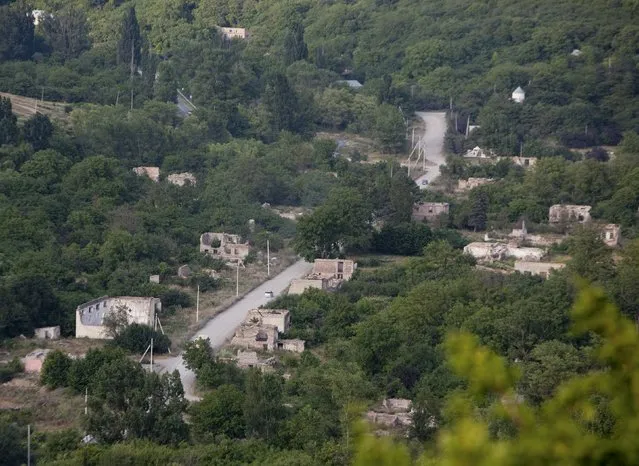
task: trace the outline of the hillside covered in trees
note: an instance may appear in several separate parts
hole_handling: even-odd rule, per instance
[[[634,358],[592,356],[620,344],[592,314],[580,334],[570,332],[570,309],[577,296],[576,275],[601,287],[626,317],[634,319],[638,307],[639,247],[635,239],[639,201],[639,48],[638,3],[633,0],[560,1],[382,0],[36,0],[0,0],[0,92],[40,100],[40,112],[0,98],[0,346],[8,351],[41,325],[61,325],[63,336],[73,336],[76,305],[102,295],[150,295],[160,297],[167,314],[189,306],[197,281],[171,282],[179,266],[188,263],[196,269],[224,267],[198,252],[199,235],[210,230],[240,234],[258,252],[291,248],[304,257],[359,255],[361,264],[353,279],[333,294],[318,290],[278,298],[272,305],[290,310],[293,324],[287,336],[306,340],[306,352],[281,357],[271,373],[240,369],[219,357],[205,341],[186,344],[186,363],[196,372],[202,401],[188,404],[177,374],[150,375],[140,367],[136,349],[93,348],[80,360],[55,351],[46,359],[41,385],[79,400],[88,393],[87,413],[70,429],[38,432],[32,445],[37,464],[216,464],[343,465],[388,453],[369,444],[358,426],[364,412],[386,398],[412,399],[412,424],[392,465],[421,454],[440,465],[437,452],[451,430],[474,417],[486,450],[523,432],[516,416],[493,416],[492,408],[518,402],[517,417],[550,412],[543,424],[552,432],[554,418],[596,445],[613,445],[629,431],[623,407],[631,394],[617,364],[636,374]],[[595,230],[581,230],[554,251],[572,256],[565,269],[544,279],[516,273],[508,275],[476,267],[475,260],[461,252],[468,231],[510,227],[522,217],[541,230],[553,203],[592,203],[594,219],[622,225],[622,249],[605,248]],[[420,191],[399,163],[414,110],[448,110],[448,151],[457,154],[476,144],[506,156],[521,152],[542,158],[528,171],[505,161],[489,166],[471,165],[452,154],[442,172],[445,184],[478,175],[497,180],[462,196]],[[25,426],[37,417],[33,410],[0,410],[0,458],[11,465],[25,462]],[[572,377],[595,377],[608,371],[598,388],[573,399],[586,403],[549,411],[561,382]],[[412,206],[418,200],[451,201],[451,215],[436,226],[411,221]],[[633,349],[637,338],[596,292],[586,304],[619,327]],[[335,142],[354,135],[371,141],[378,163]],[[619,144],[613,160],[595,150],[582,157],[568,149]],[[22,368],[18,360],[0,364],[0,381],[11,380]],[[276,214],[277,205],[310,212],[296,222]],[[493,381],[474,375],[471,353],[476,349],[485,377],[496,367]],[[180,186],[169,182],[168,175],[190,173],[197,182]],[[158,182],[133,172],[139,165],[159,168]],[[227,38],[221,27],[246,28],[246,38]],[[458,330],[474,334],[452,345],[445,335]],[[523,103],[511,102],[511,92],[520,85],[527,94]],[[341,81],[357,79],[364,85],[356,89]],[[465,139],[466,123],[480,126]],[[619,448],[631,465],[632,449]],[[479,343],[505,360],[492,359]],[[161,275],[161,284],[149,282],[149,275]]]

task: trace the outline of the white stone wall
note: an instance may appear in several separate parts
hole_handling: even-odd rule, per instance
[[[102,297],[79,306],[76,311],[76,338],[85,337],[95,339],[103,339],[108,338],[104,325],[104,318],[114,309],[123,306],[129,308],[128,319],[129,324],[135,323],[153,326],[155,318],[155,312],[161,310],[161,302],[159,298],[145,297]]]

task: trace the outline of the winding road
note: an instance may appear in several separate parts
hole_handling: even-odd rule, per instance
[[[428,168],[425,174],[419,177],[416,181],[421,189],[434,181],[440,174],[440,165],[445,165],[446,161],[444,153],[444,141],[447,128],[446,116],[446,112],[416,112],[416,115],[424,122],[425,130],[421,140],[422,146],[425,150]],[[428,184],[424,186],[420,181],[427,180]]]
[[[267,303],[271,299],[265,297],[265,291],[272,291],[275,296],[280,295],[288,286],[293,279],[299,278],[309,273],[313,265],[301,259],[273,278],[263,283],[225,310],[212,319],[190,339],[195,340],[199,338],[209,338],[212,347],[216,349],[223,345],[233,334],[235,330],[245,318],[249,311]],[[191,401],[196,401],[200,399],[194,394],[195,374],[185,367],[182,354],[169,358],[157,360],[158,370],[172,372],[177,369],[180,374],[185,394],[185,398]]]

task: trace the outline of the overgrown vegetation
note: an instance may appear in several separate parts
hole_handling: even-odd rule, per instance
[[[569,333],[569,310],[575,297],[575,274],[602,287],[625,315],[634,319],[639,300],[639,244],[636,240],[639,164],[636,9],[634,2],[391,0],[324,1],[174,0],[35,2],[45,12],[35,26],[29,5],[21,0],[0,2],[0,91],[65,103],[65,123],[38,113],[19,121],[9,100],[0,99],[0,339],[32,334],[34,327],[60,324],[65,335],[72,335],[75,306],[103,294],[161,296],[165,313],[178,313],[192,303],[185,286],[211,290],[224,285],[207,272],[224,266],[198,254],[198,235],[209,230],[238,233],[258,250],[250,258],[258,261],[268,238],[272,251],[291,245],[307,259],[371,252],[415,256],[388,266],[375,257],[335,294],[312,290],[300,296],[280,297],[271,305],[291,310],[293,325],[286,337],[306,339],[307,350],[301,356],[281,355],[270,373],[239,369],[201,341],[186,345],[185,359],[196,374],[203,399],[187,407],[178,374],[148,374],[122,350],[108,346],[76,360],[56,350],[45,361],[40,381],[50,389],[90,396],[83,428],[98,444],[80,444],[80,431],[47,432],[33,438],[38,464],[291,464],[406,463],[423,453],[434,464],[521,462],[635,463],[632,390],[636,333],[593,291],[576,305],[578,333]],[[546,279],[516,274],[506,276],[482,271],[458,249],[466,243],[458,231],[510,227],[522,217],[541,230],[550,205],[557,203],[592,204],[594,218],[622,224],[627,242],[614,258],[593,230],[573,230],[574,238],[554,250],[572,255],[567,269]],[[505,162],[477,168],[453,157],[442,172],[449,185],[467,176],[487,176],[498,180],[455,200],[434,193],[422,194],[396,161],[361,165],[368,154],[353,154],[349,162],[335,141],[312,138],[316,130],[353,132],[373,139],[382,153],[401,152],[409,118],[414,109],[450,109],[449,151],[457,153],[477,144],[507,155],[520,152],[541,157],[534,170],[525,171]],[[369,438],[355,451],[356,423],[364,410],[386,397],[410,397],[414,409],[409,450]],[[19,412],[0,415],[0,457],[8,464],[24,463],[26,417]],[[114,343],[132,352],[144,352],[150,339],[167,350],[169,342],[148,327],[113,324]],[[432,227],[410,222],[413,203],[421,198],[451,202],[451,213]],[[296,223],[278,216],[266,203],[313,210]],[[611,161],[601,148],[592,150],[582,159],[566,149],[622,142]],[[250,39],[225,39],[218,26],[247,27]],[[177,187],[167,181],[168,174],[191,172],[198,182]],[[132,173],[140,165],[160,168],[159,183]],[[195,273],[189,281],[173,279],[178,266],[189,263]],[[0,368],[3,382],[20,372],[16,360]],[[516,86],[526,89],[526,100],[520,105],[508,99]],[[336,81],[354,78],[365,84],[358,91]],[[466,123],[480,125],[465,139]],[[149,275],[161,275],[161,284],[149,282]],[[446,337],[460,330],[475,336]],[[561,381],[577,377],[566,389]]]

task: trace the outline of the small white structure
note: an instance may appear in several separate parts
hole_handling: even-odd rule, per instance
[[[523,103],[525,99],[525,92],[521,87],[517,87],[512,93],[512,100],[517,103]]]
[[[340,80],[336,82],[339,84],[345,85],[351,88],[352,89],[359,89],[363,87],[363,85],[357,80]]]
[[[510,160],[511,161],[516,165],[521,166],[525,168],[534,166],[537,162],[537,158],[533,157],[513,156],[511,157],[500,157],[499,160],[506,159]]]
[[[472,242],[464,247],[464,253],[470,255],[479,260],[487,260],[491,261],[496,260],[502,260],[506,257],[508,248],[505,244],[493,242]]]
[[[300,353],[304,352],[305,348],[305,341],[298,339],[291,339],[287,340],[278,340],[277,345],[277,349],[287,351]]]
[[[605,244],[611,247],[617,246],[619,241],[620,233],[620,226],[616,224],[606,224],[602,229],[602,238]]]
[[[218,27],[223,37],[228,40],[235,39],[245,39],[249,36],[245,28],[235,27]]]
[[[513,238],[516,238],[521,240],[525,240],[528,234],[527,228],[526,227],[525,220],[522,220],[521,224],[521,228],[513,228],[513,229],[509,236]]]
[[[579,49],[573,49],[573,50],[570,55],[574,57],[579,57],[581,56],[583,52]]]
[[[506,257],[512,257],[516,259],[526,261],[537,262],[541,260],[545,254],[544,250],[539,248],[527,247],[518,247],[508,246],[506,253]]]
[[[250,246],[248,242],[242,243],[240,235],[231,234],[220,232],[205,232],[200,237],[200,252],[232,262],[241,261],[248,256],[250,250]]]
[[[135,323],[153,326],[155,319],[156,313],[161,310],[161,299],[152,297],[111,297],[105,296],[82,304],[76,309],[76,338],[84,337],[94,339],[108,339],[107,329],[104,325],[105,318],[113,311],[122,308],[127,310],[127,324]]]
[[[456,192],[463,192],[471,190],[481,186],[493,183],[495,180],[491,178],[470,177],[468,180],[461,180],[463,179],[458,180],[458,184],[456,188]]]
[[[473,242],[464,247],[464,253],[468,254],[481,261],[499,261],[510,257],[521,260],[530,261],[539,261],[545,254],[543,250],[538,248],[522,247],[495,242]]]
[[[33,21],[34,26],[38,26],[41,23],[47,18],[45,17],[52,17],[52,15],[47,13],[43,10],[36,9],[31,11],[31,14]]]
[[[472,149],[468,150],[463,156],[465,158],[485,158],[485,159],[493,157],[495,155],[490,151],[485,151],[478,146],[477,146]]]
[[[182,186],[188,183],[192,185],[196,185],[197,181],[194,175],[188,172],[183,172],[185,173],[172,174],[167,177],[168,182],[175,185]]]
[[[52,326],[50,327],[36,328],[34,332],[34,337],[37,339],[59,339],[61,334],[60,326]]]
[[[149,281],[150,283],[154,283],[159,284],[160,282],[160,275],[150,275],[149,277]]]
[[[542,276],[543,278],[547,278],[552,270],[559,270],[564,269],[566,265],[562,263],[541,262],[521,261],[516,261],[514,267],[515,270],[522,273],[528,273],[534,275]]]
[[[437,219],[440,215],[449,214],[449,203],[427,202],[422,203],[418,203],[414,204],[411,218],[415,221],[420,222],[420,221]]]
[[[578,222],[583,224],[589,222],[591,219],[590,211],[592,206],[586,205],[568,205],[558,204],[550,207],[549,212],[549,223],[554,224],[565,222],[568,223]]]
[[[269,325],[275,326],[279,334],[280,333],[285,333],[290,327],[290,314],[288,310],[280,309],[251,309],[247,315],[244,322],[252,324]]]
[[[160,167],[144,166],[140,166],[132,169],[134,173],[139,176],[146,176],[150,179],[155,182],[159,182],[160,176]]]

